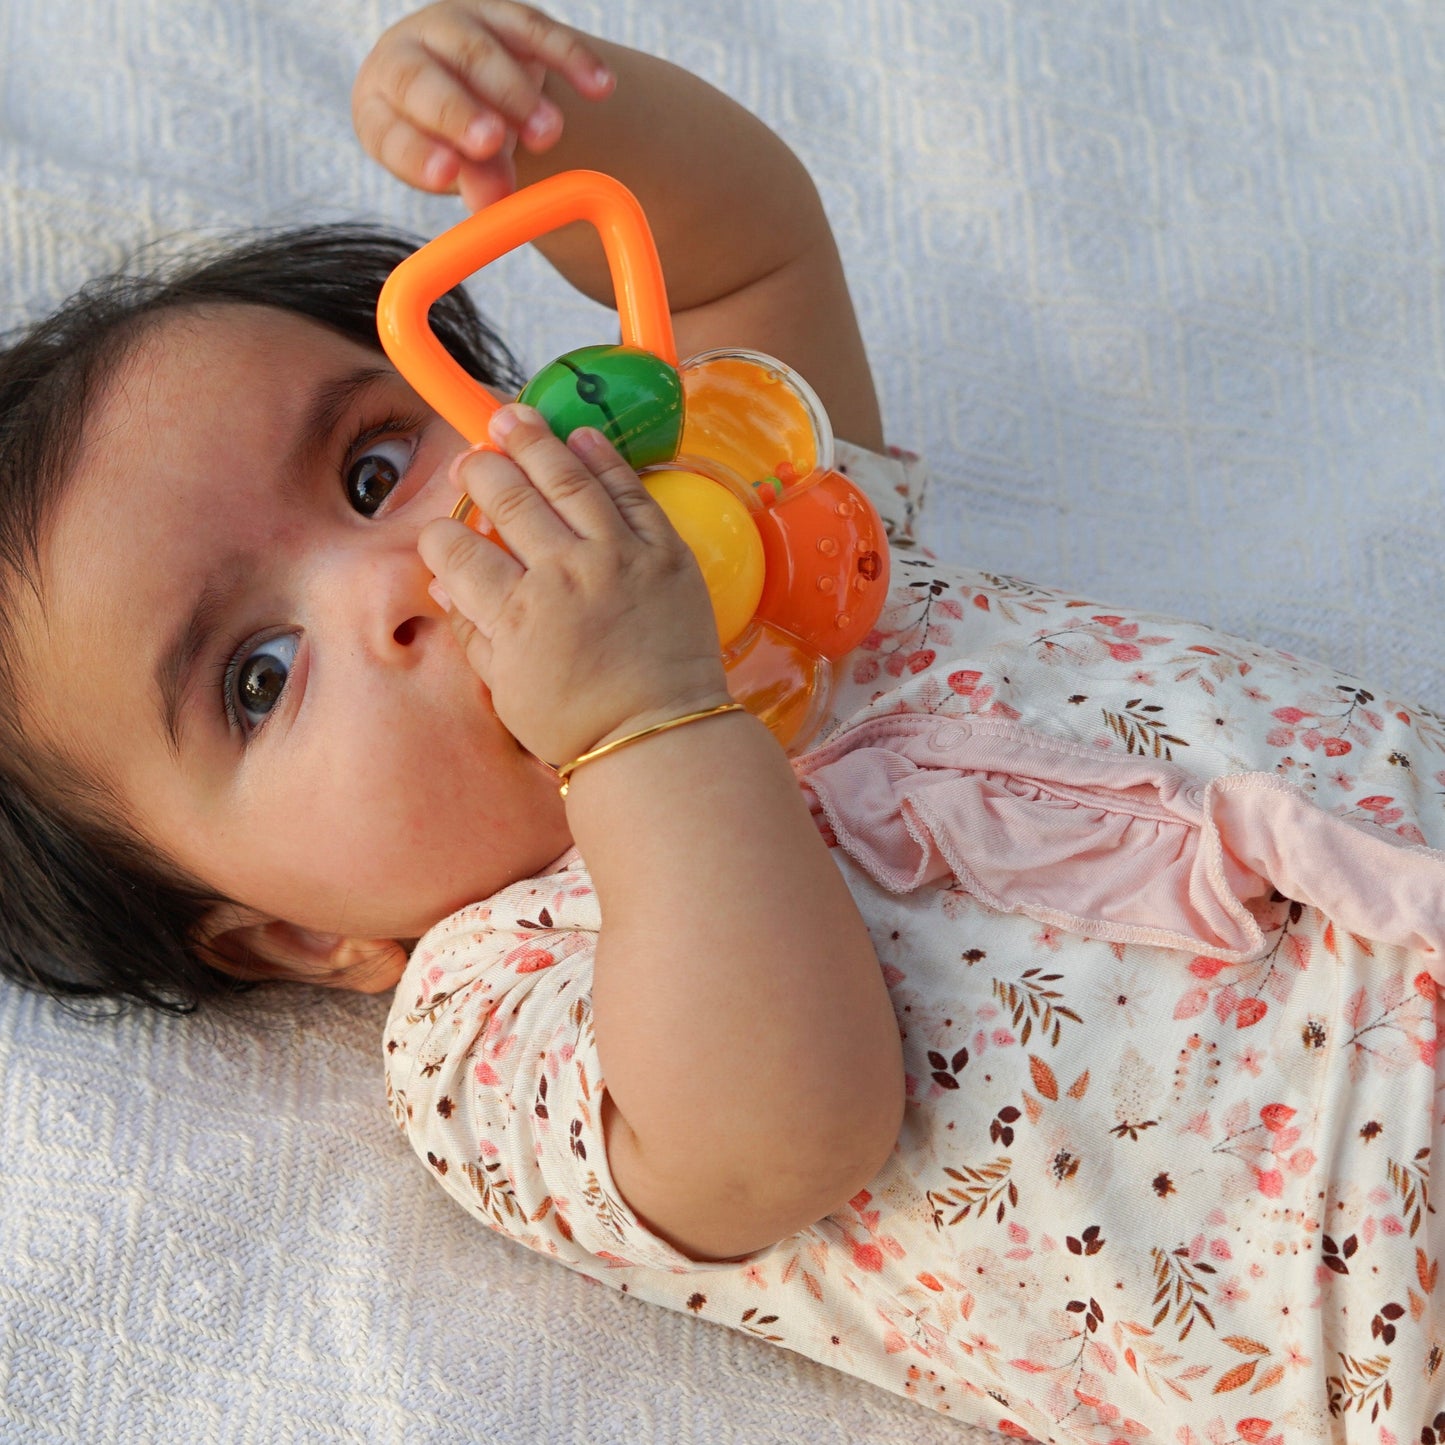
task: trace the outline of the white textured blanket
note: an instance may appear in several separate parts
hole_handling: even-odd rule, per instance
[[[693,67],[774,123],[817,175],[845,255],[894,441],[926,453],[936,476],[924,537],[945,556],[1190,616],[1330,661],[1419,701],[1445,707],[1445,524],[1437,496],[1445,422],[1445,16],[1419,0],[561,0],[557,14]],[[481,1231],[418,1170],[383,1110],[377,1043],[385,1002],[281,993],[246,1022],[84,1024],[17,990],[0,986],[0,1440],[34,1442],[707,1442],[947,1442],[973,1432],[767,1345],[619,1298]],[[136,242],[160,233],[320,218],[379,217],[430,235],[456,216],[450,204],[413,197],[364,161],[349,132],[348,90],[357,63],[401,0],[2,0],[0,21],[0,325],[33,315]],[[566,295],[542,263],[522,256],[489,271],[481,294],[528,365],[609,331],[599,310]]]

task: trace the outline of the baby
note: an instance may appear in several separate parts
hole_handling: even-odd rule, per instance
[[[772,1340],[1016,1439],[1445,1439],[1438,1226],[1428,1182],[1440,1122],[1437,1017],[1445,810],[1424,785],[1445,746],[1440,720],[1311,665],[1212,633],[899,552],[888,611],[841,673],[819,745],[791,766],[762,724],[729,703],[708,597],[690,556],[633,473],[595,431],[557,440],[526,407],[498,413],[492,453],[471,453],[384,362],[373,327],[376,290],[406,249],[365,233],[318,230],[246,245],[158,279],[96,288],[0,357],[3,960],[12,976],[57,992],[185,1008],[267,978],[396,993],[386,1032],[388,1095],[395,1117],[440,1184],[488,1224],[618,1288]],[[884,459],[877,403],[831,233],[806,173],[767,128],[690,75],[500,0],[443,0],[386,33],[358,76],[354,118],[366,147],[404,180],[485,206],[515,185],[576,165],[611,170],[639,195],[659,242],[682,356],[720,345],[757,347],[797,367],[829,410],[849,473],[892,514],[905,468]],[[505,351],[459,295],[435,319],[452,352],[502,393],[519,379]],[[1272,776],[1297,735],[1312,732],[1351,765],[1316,801]],[[610,286],[596,238],[573,227],[538,243],[571,284],[604,301]],[[446,516],[464,486],[508,546],[501,550]],[[1237,720],[1232,739],[1200,720],[1204,697]],[[563,798],[553,769],[585,756]]]

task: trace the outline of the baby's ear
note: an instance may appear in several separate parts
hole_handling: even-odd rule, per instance
[[[407,951],[397,939],[365,940],[308,930],[282,920],[261,917],[246,909],[227,907],[215,910],[202,925],[200,944],[222,971],[244,979],[263,981],[292,981],[372,993],[386,992],[395,986],[407,964]]]

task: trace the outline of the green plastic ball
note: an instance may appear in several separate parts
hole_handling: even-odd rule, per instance
[[[620,345],[594,345],[567,352],[539,371],[523,389],[517,400],[536,408],[563,441],[578,427],[591,426],[601,431],[631,466],[639,468],[671,460],[676,454],[683,429],[684,409],[681,379],[676,369],[647,350]]]

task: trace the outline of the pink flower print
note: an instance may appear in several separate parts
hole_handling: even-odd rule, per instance
[[[847,1243],[853,1265],[863,1271],[871,1273],[881,1272],[884,1264],[884,1255],[878,1245],[871,1242],[850,1239]]]
[[[1023,1226],[1017,1223],[1010,1223],[1009,1228],[1009,1235],[1014,1247],[1006,1251],[1005,1258],[1021,1260],[1031,1257],[1033,1250],[1028,1247],[1029,1231]]]
[[[1173,1016],[1176,1020],[1188,1019],[1195,1016],[1204,1010],[1208,1002],[1208,990],[1202,987],[1196,987],[1185,992],[1180,998],[1174,1009]]]
[[[1216,1289],[1216,1298],[1223,1302],[1232,1306],[1246,1301],[1250,1296],[1250,1292],[1244,1288],[1240,1279],[1236,1276],[1232,1276]]]
[[[1196,956],[1190,963],[1188,967],[1190,973],[1199,978],[1207,980],[1211,979],[1228,966],[1225,960],[1206,956]]]
[[[972,696],[982,676],[981,672],[970,670],[960,670],[949,674],[947,681],[951,689],[962,696]]]
[[[1278,1198],[1282,1194],[1284,1181],[1282,1173],[1276,1169],[1270,1169],[1266,1170],[1256,1169],[1255,1174],[1256,1187],[1268,1198]]]
[[[1403,815],[1403,809],[1398,806],[1392,795],[1372,795],[1357,801],[1356,807],[1373,815],[1371,820],[1383,828],[1397,822]]]
[[[880,671],[880,665],[875,657],[863,657],[855,663],[852,676],[855,683],[862,685],[870,683],[878,678]]]
[[[519,974],[535,972],[551,967],[556,961],[554,953],[529,942],[512,949],[504,958],[502,966],[512,968]]]
[[[1247,1417],[1236,1422],[1235,1428],[1241,1440],[1247,1442],[1247,1445],[1271,1445],[1271,1440],[1283,1442],[1283,1434],[1270,1436],[1272,1421],[1259,1417]]]
[[[1268,1006],[1264,1001],[1256,997],[1250,996],[1238,999],[1235,1008],[1235,1026],[1239,1029],[1247,1028],[1259,1022],[1267,1014]],[[1252,1056],[1254,1051],[1247,1051]],[[1258,1069],[1252,1070],[1257,1075]]]
[[[1281,1103],[1272,1103],[1260,1108],[1260,1116],[1265,1128],[1273,1132],[1277,1133],[1283,1130],[1296,1113],[1294,1109]]]
[[[1280,748],[1290,746],[1297,741],[1310,751],[1323,751],[1328,758],[1342,757],[1352,751],[1352,744],[1344,737],[1326,737],[1314,724],[1300,728],[1309,719],[1318,719],[1320,715],[1292,706],[1282,706],[1271,713],[1272,717],[1282,725],[1271,730],[1265,738],[1269,746]]]
[[[869,1237],[864,1241],[848,1237],[847,1244],[854,1266],[868,1272],[879,1272],[883,1268],[885,1255],[900,1260],[905,1252],[892,1236],[878,1234],[878,1226],[881,1220],[881,1211],[873,1211],[866,1208],[872,1197],[866,1189],[848,1202],[858,1215]]]

